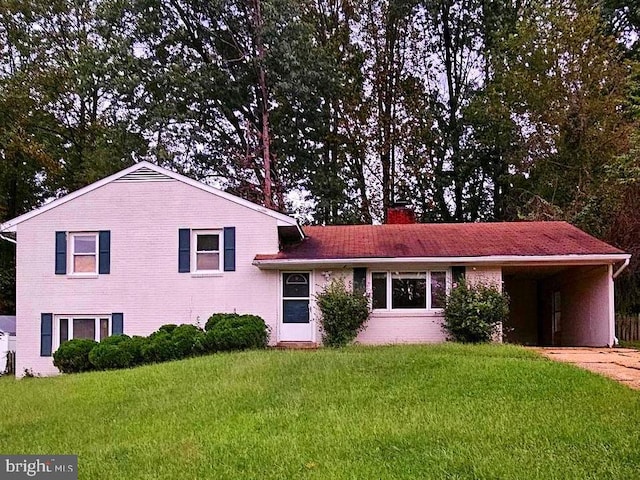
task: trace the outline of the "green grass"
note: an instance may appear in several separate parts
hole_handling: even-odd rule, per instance
[[[357,347],[340,350],[296,351],[260,351],[218,355],[123,371],[90,373],[48,379],[0,380],[0,452],[6,454],[78,453],[81,479],[309,478],[314,479],[472,478],[605,479],[639,478],[640,474],[640,393],[575,367],[546,360],[529,350],[506,346],[463,346],[450,344],[437,346]]]
[[[640,350],[640,341],[620,341],[620,346],[626,348],[631,348],[635,349]]]

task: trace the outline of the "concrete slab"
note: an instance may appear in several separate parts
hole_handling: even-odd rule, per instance
[[[577,366],[611,378],[634,389],[640,389],[640,351],[632,349],[618,348],[589,348],[583,347],[563,348],[553,347],[545,348],[536,346],[535,350],[550,359],[573,364]]]

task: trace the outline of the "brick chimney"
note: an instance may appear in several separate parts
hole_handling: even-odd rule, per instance
[[[414,210],[408,204],[408,202],[396,202],[389,207],[387,213],[387,224],[416,224],[416,218]]]

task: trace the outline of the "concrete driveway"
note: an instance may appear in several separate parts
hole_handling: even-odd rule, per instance
[[[620,348],[585,348],[581,347],[571,348],[567,347],[561,348],[535,348],[539,352],[552,360],[569,363],[613,379],[634,389],[640,389],[640,351],[632,349]]]

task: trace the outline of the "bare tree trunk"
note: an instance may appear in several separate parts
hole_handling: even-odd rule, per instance
[[[264,24],[261,9],[261,0],[253,0],[254,10],[254,17],[255,39],[258,58],[258,79],[261,96],[262,122],[261,141],[262,139],[262,154],[264,170],[264,183],[263,187],[264,203],[267,208],[274,208],[272,188],[272,175],[271,171],[272,167],[270,145],[271,141],[270,134],[270,125],[268,97],[268,90],[266,81],[265,62],[265,49],[263,39],[263,28]]]

